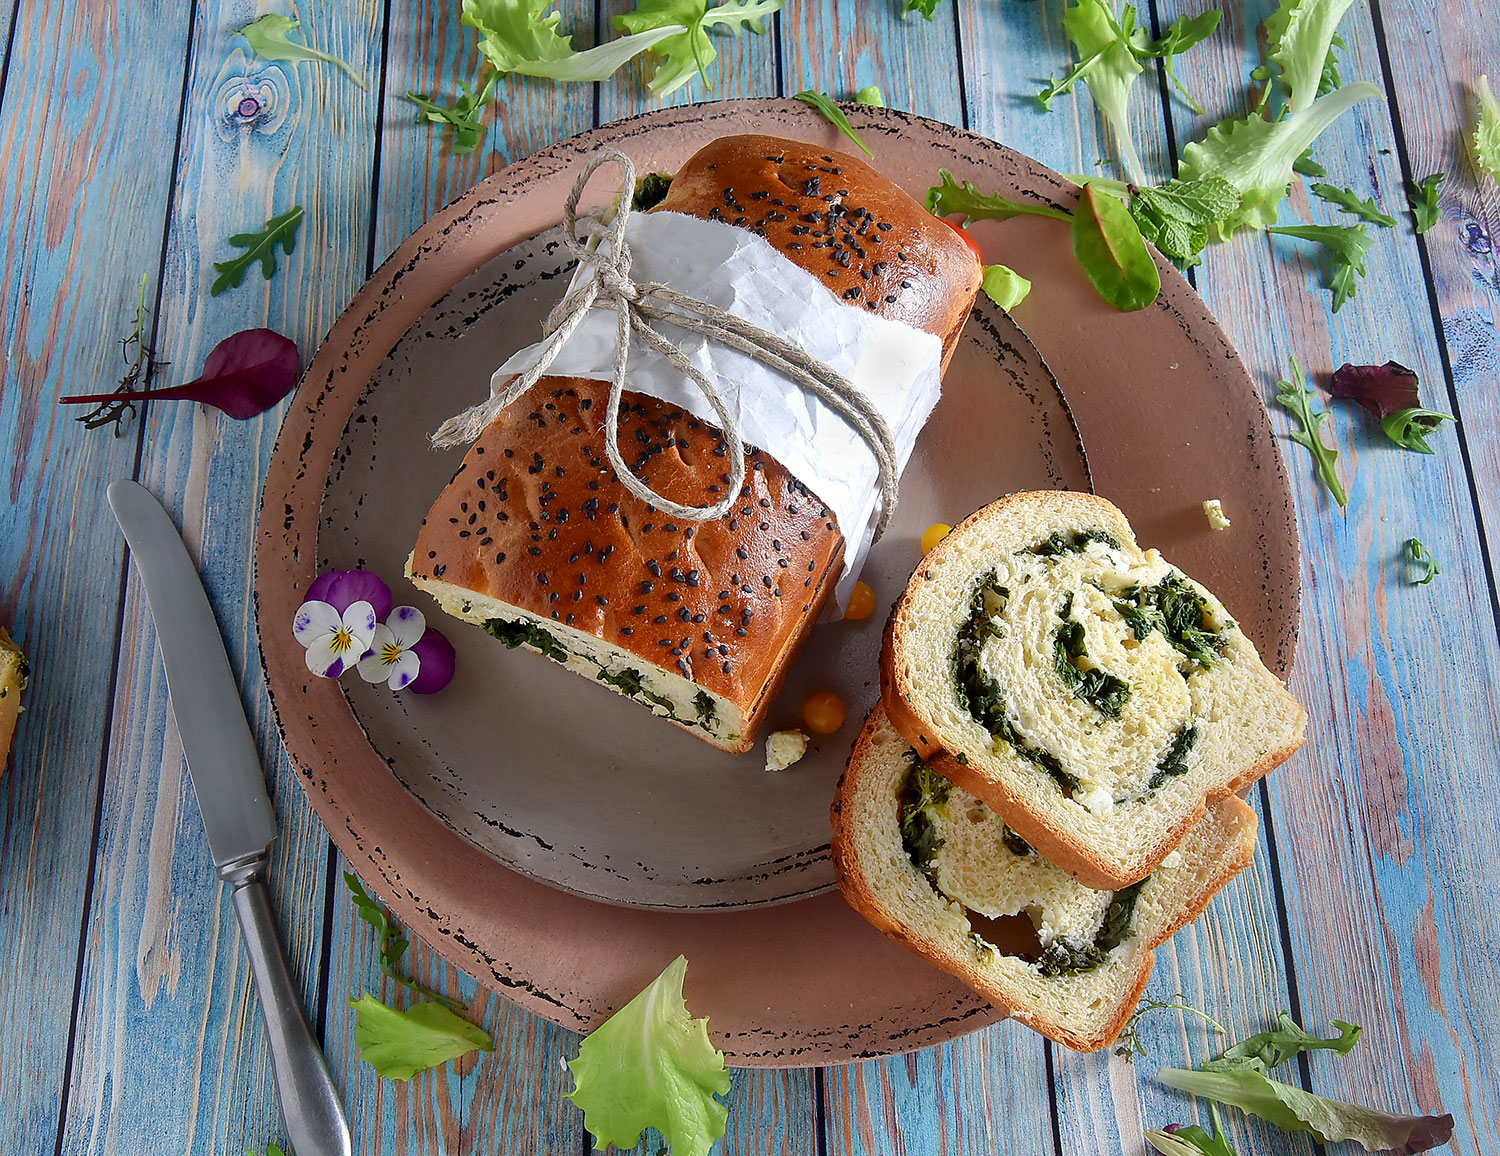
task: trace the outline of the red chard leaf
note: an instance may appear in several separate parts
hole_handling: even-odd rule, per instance
[[[1418,378],[1415,372],[1394,361],[1389,361],[1383,365],[1370,365],[1358,366],[1346,363],[1333,373],[1329,390],[1331,396],[1341,399],[1356,400],[1376,416],[1383,419],[1397,412],[1418,407]]]
[[[98,401],[102,396],[114,400],[192,400],[216,407],[232,418],[246,419],[265,412],[288,394],[297,382],[300,372],[300,359],[295,342],[269,329],[259,328],[239,332],[220,342],[209,354],[200,377],[183,385],[164,389],[60,398],[63,404]]]

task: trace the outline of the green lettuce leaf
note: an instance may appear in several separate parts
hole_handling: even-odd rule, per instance
[[[1306,1031],[1292,1019],[1289,1012],[1281,1011],[1277,1028],[1256,1034],[1227,1050],[1215,1060],[1205,1062],[1200,1066],[1207,1071],[1227,1071],[1246,1068],[1263,1073],[1270,1068],[1310,1050],[1331,1050],[1342,1056],[1347,1055],[1358,1044],[1362,1029],[1357,1025],[1337,1020],[1332,1023],[1339,1032],[1338,1037],[1328,1038],[1317,1037]]]
[[[1146,184],[1144,169],[1133,139],[1128,116],[1129,96],[1141,68],[1131,42],[1132,27],[1123,26],[1115,17],[1112,0],[1078,0],[1065,11],[1064,26],[1082,62],[1091,62],[1080,78],[1087,83],[1096,104],[1114,132],[1126,177],[1135,184]],[[1127,8],[1127,24],[1133,25],[1133,8]]]
[[[667,97],[700,74],[707,83],[707,68],[718,55],[707,31],[720,24],[736,35],[747,26],[755,33],[765,32],[765,19],[780,10],[786,0],[727,0],[712,9],[707,9],[707,0],[639,0],[636,11],[615,17],[615,25],[635,36],[649,35],[664,27],[674,27],[674,33],[651,45],[653,53],[663,58],[654,70],[648,86],[654,96]]]
[[[981,289],[1000,308],[1009,311],[1022,302],[1029,294],[1032,288],[1032,282],[1003,264],[983,265]]]
[[[347,62],[305,44],[293,42],[289,38],[289,33],[301,27],[298,19],[280,13],[267,13],[251,23],[235,30],[248,41],[253,51],[264,60],[289,62],[308,61],[330,64],[344,71],[362,91],[369,91],[368,86]]]
[[[1394,1149],[1407,1153],[1418,1153],[1448,1142],[1452,1135],[1454,1123],[1451,1113],[1440,1116],[1409,1116],[1394,1114],[1317,1095],[1269,1078],[1248,1066],[1231,1071],[1193,1071],[1171,1068],[1159,1071],[1160,1080],[1170,1087],[1233,1106],[1263,1118],[1288,1131],[1309,1132],[1327,1144],[1352,1139],[1371,1152]]]
[[[574,51],[571,36],[559,35],[560,12],[547,13],[557,0],[462,0],[462,21],[478,31],[481,51],[499,73],[515,73],[567,82],[592,82],[605,80],[636,55],[687,30],[683,25],[655,26],[638,36],[625,36],[584,51]]]
[[[1159,272],[1137,225],[1125,205],[1113,197],[1097,192],[1092,184],[1086,184],[1073,218],[1072,233],[1075,255],[1094,287],[1108,304],[1121,311],[1133,311],[1145,308],[1155,301],[1160,291]]]
[[[1216,1104],[1210,1100],[1210,1110],[1215,1132],[1211,1134],[1199,1125],[1177,1127],[1172,1130],[1149,1130],[1144,1134],[1147,1141],[1163,1156],[1239,1156],[1223,1134],[1222,1124]]]
[[[1478,94],[1480,102],[1480,111],[1473,138],[1476,159],[1481,169],[1500,181],[1500,103],[1495,98],[1486,75],[1480,75],[1478,82]]]
[[[611,1143],[622,1149],[634,1148],[646,1126],[656,1126],[675,1156],[704,1156],[726,1130],[727,1108],[714,1097],[727,1094],[731,1084],[722,1053],[709,1042],[706,1018],[692,1019],[682,996],[687,960],[680,955],[646,988],[583,1040],[578,1057],[567,1063],[576,1085],[566,1097],[584,1111],[584,1123],[600,1149]]]
[[[434,1002],[418,1002],[405,1011],[396,1011],[367,993],[359,999],[350,999],[357,1016],[355,1039],[361,1057],[373,1065],[382,1076],[405,1081],[416,1073],[441,1064],[475,1050],[494,1051],[493,1040],[487,1032],[459,1016],[442,1004]]]
[[[1221,121],[1200,141],[1185,146],[1178,172],[1182,180],[1195,181],[1217,177],[1229,181],[1242,195],[1241,204],[1233,213],[1209,229],[1215,239],[1223,239],[1242,227],[1264,227],[1274,224],[1294,176],[1293,165],[1331,123],[1356,103],[1381,96],[1380,90],[1368,82],[1355,82],[1318,99],[1300,111],[1294,111],[1281,120],[1268,121],[1255,114],[1239,119]]]

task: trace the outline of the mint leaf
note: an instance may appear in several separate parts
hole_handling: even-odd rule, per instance
[[[811,91],[803,91],[795,94],[794,99],[809,104],[815,108],[845,136],[870,158],[874,158],[874,152],[865,144],[836,103],[827,94]]]
[[[361,1056],[384,1077],[406,1080],[418,1072],[434,1067],[475,1050],[494,1051],[493,1040],[487,1032],[459,1016],[443,1004],[432,1002],[417,1003],[405,1011],[396,1011],[368,994],[349,1002],[357,1016],[355,1040]]]
[[[686,31],[683,25],[653,26],[639,36],[622,37],[583,51],[572,49],[572,37],[559,34],[560,12],[547,12],[557,0],[462,0],[462,22],[476,29],[480,37],[479,49],[500,74],[514,73],[566,82],[595,82],[607,79],[631,59],[654,46]]]
[[[1063,210],[1037,202],[1022,202],[1010,199],[1002,194],[984,194],[979,192],[971,182],[965,181],[960,185],[947,169],[939,169],[940,185],[929,188],[925,201],[928,211],[942,217],[961,216],[966,221],[986,219],[1005,220],[1024,215],[1036,215],[1064,221],[1071,221],[1071,215]]]
[[[1198,181],[1173,180],[1161,186],[1132,188],[1130,211],[1144,237],[1171,259],[1186,265],[1197,263],[1208,241],[1210,227],[1234,212],[1240,204],[1241,196],[1231,183],[1221,178],[1216,177]]]
[[[229,239],[229,244],[246,250],[242,255],[225,262],[216,262],[213,267],[218,274],[211,287],[210,296],[217,296],[229,289],[240,285],[249,269],[258,261],[264,279],[269,280],[277,269],[276,252],[279,246],[287,255],[294,253],[296,234],[304,215],[303,207],[297,206],[269,220],[261,232],[234,234]]]
[[[1340,1055],[1347,1055],[1358,1043],[1361,1033],[1360,1026],[1337,1020],[1332,1023],[1339,1032],[1339,1036],[1326,1039],[1310,1034],[1294,1021],[1288,1012],[1284,1011],[1280,1013],[1278,1027],[1255,1035],[1228,1049],[1216,1059],[1200,1065],[1204,1071],[1228,1071],[1246,1068],[1263,1073],[1270,1068],[1310,1050],[1331,1050]]]
[[[747,27],[755,33],[765,32],[765,19],[782,8],[786,0],[727,0],[712,9],[707,9],[707,0],[638,0],[636,11],[614,17],[615,25],[626,30],[634,36],[650,34],[664,26],[674,26],[676,31],[652,45],[652,53],[663,58],[655,68],[648,86],[653,96],[666,97],[700,75],[707,84],[707,68],[718,55],[707,31],[720,24],[735,35]]]
[[[1003,264],[983,265],[981,289],[996,305],[1008,312],[1025,299],[1032,289],[1032,282]]]
[[[1417,182],[1407,181],[1407,194],[1409,207],[1415,221],[1415,232],[1420,235],[1435,227],[1441,219],[1440,188],[1445,179],[1445,173],[1434,173]]]
[[[1086,275],[1106,302],[1123,311],[1135,311],[1151,305],[1160,293],[1159,272],[1138,227],[1126,206],[1113,197],[1097,192],[1092,184],[1086,184],[1072,223],[1072,236],[1075,254]]]
[[[1290,433],[1293,440],[1309,449],[1313,456],[1317,473],[1342,509],[1348,505],[1348,495],[1338,478],[1335,467],[1338,451],[1325,445],[1322,439],[1323,424],[1329,414],[1313,409],[1314,392],[1306,387],[1302,369],[1296,358],[1290,359],[1291,381],[1277,380],[1274,403],[1293,414],[1302,429]]]
[[[1380,210],[1373,199],[1362,199],[1352,190],[1323,183],[1316,183],[1310,186],[1310,191],[1320,198],[1345,210],[1367,222],[1384,227],[1393,227],[1396,223],[1396,219]]]
[[[1353,226],[1281,226],[1269,228],[1270,233],[1289,236],[1316,243],[1324,247],[1331,260],[1331,274],[1329,286],[1334,292],[1333,309],[1334,314],[1357,292],[1358,283],[1366,274],[1365,257],[1373,241],[1362,224]]]
[[[584,1040],[578,1057],[567,1064],[576,1084],[566,1097],[583,1110],[586,1129],[594,1136],[597,1149],[613,1144],[622,1149],[634,1148],[646,1126],[658,1128],[674,1156],[704,1156],[726,1130],[727,1108],[714,1097],[727,1094],[731,1083],[722,1054],[709,1041],[706,1018],[692,1019],[682,997],[687,960],[679,955],[660,976]]]
[[[1473,136],[1473,141],[1476,160],[1481,170],[1500,180],[1500,106],[1491,89],[1487,75],[1480,75],[1477,92],[1480,103],[1479,114]]]
[[[300,21],[284,14],[267,13],[251,23],[237,29],[237,33],[245,37],[255,54],[265,60],[290,62],[307,61],[327,63],[343,70],[362,91],[369,91],[368,87],[351,66],[342,60],[303,43],[297,43],[288,39],[288,34],[300,28]]]

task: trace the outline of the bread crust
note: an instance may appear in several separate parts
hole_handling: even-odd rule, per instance
[[[910,666],[905,648],[922,582],[963,548],[964,531],[981,523],[1006,517],[1039,501],[1057,498],[1061,491],[1012,493],[980,509],[963,521],[922,560],[888,621],[880,659],[882,700],[892,725],[932,768],[981,799],[1052,862],[1089,887],[1117,890],[1151,874],[1213,806],[1259,780],[1297,751],[1305,741],[1306,714],[1273,673],[1265,672],[1297,712],[1294,737],[1255,761],[1229,781],[1210,785],[1192,807],[1166,829],[1154,847],[1132,871],[1119,869],[1052,814],[1036,810],[1024,796],[1003,779],[992,778],[976,763],[961,764],[934,736],[933,729],[911,706],[911,688],[900,674]],[[1135,540],[1128,523],[1117,507],[1097,495],[1066,492],[1066,500],[1072,507],[1089,510],[1097,522],[1114,527],[1124,540]]]
[[[585,379],[546,378],[485,430],[423,521],[409,567],[414,582],[444,581],[584,631],[649,666],[659,666],[734,704],[745,720],[736,752],[748,750],[794,656],[821,612],[842,564],[845,542],[835,517],[820,499],[766,452],[746,450],[746,485],[732,514],[703,523],[675,522],[626,490],[606,462],[604,426],[608,383]],[[841,295],[859,289],[849,304],[922,328],[939,337],[950,354],[978,290],[980,264],[957,233],[875,170],[851,157],[768,136],[727,137],[700,150],[685,164],[659,208],[734,224],[758,233]],[[656,398],[625,393],[619,441],[627,463],[650,487],[685,506],[717,502],[730,475],[720,430]]]
[[[1086,1035],[1070,1028],[1041,1008],[1032,1007],[1017,999],[1015,993],[997,985],[967,958],[956,957],[918,929],[908,926],[883,901],[866,873],[854,826],[847,813],[870,763],[870,747],[878,730],[891,722],[882,705],[877,704],[861,731],[839,783],[831,809],[832,851],[838,885],[852,907],[887,937],[953,975],[1010,1017],[1075,1051],[1092,1052],[1107,1047],[1117,1039],[1136,1008],[1154,965],[1154,949],[1203,913],[1215,895],[1253,860],[1258,830],[1256,813],[1236,795],[1217,803],[1234,840],[1228,852],[1217,860],[1215,870],[1199,888],[1183,897],[1168,920],[1155,929],[1148,944],[1136,958],[1126,981],[1128,986],[1111,1020],[1102,1031]]]

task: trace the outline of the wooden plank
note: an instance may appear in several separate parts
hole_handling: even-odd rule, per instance
[[[136,450],[137,432],[87,431],[54,403],[59,394],[112,389],[123,368],[118,340],[130,328],[145,273],[154,293],[169,186],[168,160],[176,129],[187,10],[149,11],[140,5],[26,3],[20,7],[1,118],[0,253],[9,272],[0,294],[4,331],[0,421],[9,451],[0,534],[0,617],[29,653],[34,673],[9,766],[0,790],[0,1018],[0,1151],[52,1152],[66,1076],[71,1014],[111,690],[124,551],[103,497],[108,480],[129,474]]]
[[[126,607],[119,688],[78,1024],[78,1040],[64,1144],[69,1152],[211,1151],[237,1153],[282,1137],[279,1111],[257,998],[250,987],[238,926],[217,880],[170,716],[150,620],[132,576]],[[202,6],[195,24],[175,208],[171,219],[160,345],[174,381],[192,377],[216,342],[238,329],[266,324],[295,338],[306,356],[366,273],[375,98],[326,65],[259,62],[230,30],[255,15],[236,2]],[[316,991],[323,927],[327,840],[280,750],[262,683],[250,601],[250,559],[258,486],[270,454],[281,410],[241,423],[201,406],[163,403],[150,408],[139,477],[177,517],[204,576],[267,768],[281,830],[272,859],[272,888],[283,939],[308,1006]],[[298,9],[307,40],[344,59],[371,82],[378,77],[382,2],[332,3],[313,0]],[[307,210],[296,248],[269,282],[253,270],[243,286],[211,298],[212,264],[231,255],[227,235],[251,229],[297,203]]]
[[[1305,451],[1286,442],[1304,548],[1304,625],[1294,690],[1310,710],[1309,747],[1269,781],[1298,989],[1306,1022],[1323,1027],[1335,1016],[1364,1024],[1367,1042],[1347,1061],[1318,1057],[1312,1065],[1315,1089],[1404,1111],[1444,1107],[1458,1117],[1455,1151],[1488,1151],[1500,1140],[1496,1097],[1496,990],[1471,967],[1500,950],[1500,918],[1487,898],[1500,882],[1500,867],[1491,851],[1500,841],[1500,809],[1483,773],[1466,773],[1473,752],[1494,750],[1500,737],[1491,669],[1498,649],[1473,505],[1453,434],[1435,437],[1433,458],[1391,448],[1361,411],[1336,403],[1332,423],[1352,501],[1341,516],[1314,481]],[[1399,230],[1379,231],[1359,293],[1335,318],[1313,267],[1280,241],[1248,234],[1210,253],[1199,282],[1266,390],[1293,353],[1319,376],[1343,361],[1403,360],[1430,382],[1442,378],[1438,344],[1427,302],[1409,287],[1423,283],[1417,248],[1404,222]],[[1400,178],[1389,111],[1368,103],[1341,119],[1318,146],[1331,180],[1399,206]],[[1246,73],[1259,60],[1254,25],[1263,5],[1226,5],[1228,32],[1190,54],[1180,71],[1214,113],[1239,111]],[[1344,79],[1382,78],[1369,9],[1360,6],[1346,17]],[[1443,587],[1411,587],[1399,550],[1410,536],[1421,536],[1444,564]],[[1282,216],[1345,224],[1344,215],[1308,201],[1299,188]],[[1165,4],[1164,20],[1192,6]],[[1195,122],[1178,139],[1203,131]]]

